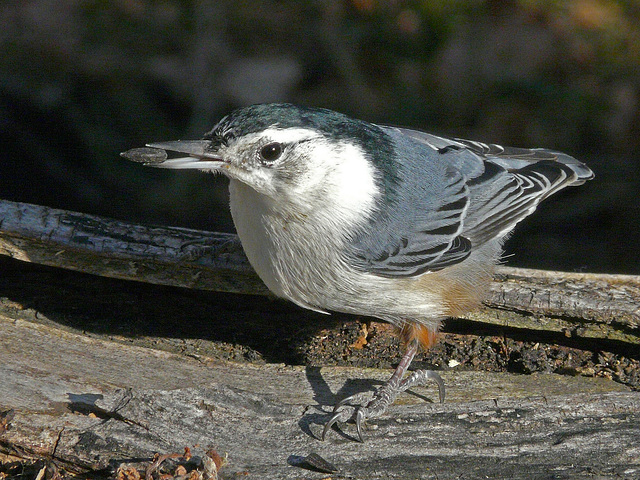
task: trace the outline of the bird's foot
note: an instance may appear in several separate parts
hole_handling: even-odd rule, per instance
[[[363,426],[366,420],[381,416],[394,401],[400,393],[416,385],[425,385],[430,380],[434,380],[438,386],[440,403],[444,402],[445,394],[444,380],[435,372],[428,370],[418,370],[410,374],[407,378],[398,382],[395,375],[375,392],[372,399],[363,405],[364,401],[372,394],[368,393],[359,393],[346,398],[337,403],[334,408],[331,417],[325,425],[322,434],[323,442],[327,433],[337,422],[346,422],[353,419],[355,423],[359,442],[364,442],[362,431]]]

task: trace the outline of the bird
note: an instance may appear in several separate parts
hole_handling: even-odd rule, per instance
[[[338,312],[373,317],[393,324],[403,347],[404,354],[389,380],[369,395],[357,394],[337,402],[322,432],[322,441],[337,423],[355,421],[358,440],[364,442],[362,428],[366,421],[381,416],[403,390],[433,381],[438,385],[439,401],[444,401],[445,391],[443,379],[433,370],[407,371],[415,355],[435,344],[442,321],[479,308],[503,251],[503,244],[518,222],[534,212],[541,201],[567,186],[582,184],[595,176],[585,164],[566,154],[542,148],[516,148],[436,135],[414,129],[370,123],[328,109],[275,102],[238,108],[220,120],[202,139],[151,143],[121,154],[128,159],[156,167],[174,169],[196,169],[228,176],[231,214],[242,245],[251,265],[271,292],[304,308],[323,313]]]

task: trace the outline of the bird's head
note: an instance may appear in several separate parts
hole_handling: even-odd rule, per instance
[[[302,203],[312,208],[315,201],[328,198],[357,207],[363,203],[371,203],[379,190],[380,172],[375,160],[386,155],[391,147],[384,132],[378,127],[329,110],[300,107],[288,104],[265,104],[252,106],[237,110],[222,119],[202,140],[161,142],[148,144],[147,153],[135,153],[138,149],[122,154],[127,158],[161,168],[194,169],[223,174],[247,185],[276,202]],[[178,158],[167,159],[162,150],[188,155]]]

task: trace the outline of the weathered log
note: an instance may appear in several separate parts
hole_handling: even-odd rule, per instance
[[[110,277],[207,290],[252,294],[270,294],[252,270],[235,235],[200,231],[170,227],[143,226],[100,217],[10,201],[0,201],[0,253],[22,260]],[[558,333],[577,338],[602,339],[640,346],[640,276],[557,272],[499,267],[486,302],[486,308],[465,317],[475,322]]]
[[[260,322],[272,327],[280,322],[318,325],[321,331],[310,342],[327,351],[341,331],[320,324],[327,316],[297,311],[269,311],[269,301],[262,300],[248,321],[242,318],[250,313],[237,296],[196,312],[201,298],[173,289],[134,284],[68,273],[64,277],[53,270],[19,268],[0,281],[0,440],[0,470],[12,460],[38,459],[43,477],[50,469],[69,474],[113,477],[117,468],[136,468],[142,473],[160,469],[178,475],[174,462],[189,446],[202,472],[212,462],[211,449],[228,458],[219,478],[294,478],[472,478],[547,479],[550,474],[565,478],[634,478],[640,474],[640,393],[604,378],[539,373],[534,375],[446,370],[441,373],[448,386],[446,404],[434,404],[435,389],[418,389],[401,397],[381,418],[370,421],[365,445],[353,442],[354,426],[348,424],[321,443],[317,438],[336,399],[376,387],[391,373],[386,369],[240,364],[213,359],[204,347],[208,333],[199,331],[205,321],[220,329],[229,321],[231,329],[253,328],[241,339],[263,334]],[[117,278],[216,291],[267,294],[247,262],[235,236],[182,229],[144,226],[30,205],[0,201],[0,252],[21,260]],[[632,350],[637,343],[639,277],[559,273],[500,268],[486,308],[469,316],[478,326],[499,325],[527,332],[538,330],[579,338],[601,338]],[[150,305],[162,298],[167,306],[179,299],[179,307],[156,319],[156,311],[136,310],[155,322],[188,322],[193,340],[161,338],[151,330],[126,330],[105,306],[115,297],[125,306],[139,305],[152,287],[156,291]],[[381,348],[385,332],[381,325],[363,323],[339,356]],[[270,341],[280,348],[291,339],[276,332]],[[379,351],[373,355],[393,361],[393,353]],[[635,376],[637,359],[623,367]],[[169,352],[147,347],[167,348],[167,343],[178,344]],[[95,329],[97,320],[113,327]],[[90,316],[84,324],[73,318]],[[207,318],[212,308],[219,318]]]
[[[388,375],[388,371],[338,367],[322,368],[239,364],[189,357],[81,335],[45,325],[0,316],[0,412],[12,411],[5,428],[0,428],[0,453],[18,458],[45,459],[63,472],[110,476],[121,466],[137,467],[142,473],[152,465],[154,454],[181,454],[186,446],[201,459],[211,447],[228,460],[220,472],[222,478],[328,478],[322,474],[301,469],[310,467],[305,460],[313,453],[336,467],[333,478],[407,478],[440,479],[471,478],[548,479],[550,474],[562,478],[637,478],[640,473],[640,394],[605,379],[543,374],[532,376],[474,372],[443,372],[450,396],[445,404],[431,403],[436,397],[435,389],[418,389],[401,397],[383,417],[370,421],[365,445],[352,441],[353,425],[346,425],[323,442],[317,440],[335,398],[374,387]]]
[[[95,274],[112,278],[129,279],[158,284],[219,291],[253,294],[269,294],[267,290],[252,269],[246,258],[236,235],[207,232],[171,227],[143,226],[101,217],[29,204],[0,200],[0,253],[20,260]]]

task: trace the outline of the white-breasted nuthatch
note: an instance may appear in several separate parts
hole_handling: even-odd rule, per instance
[[[321,437],[336,423],[355,417],[358,436],[362,441],[362,422],[381,414],[403,390],[433,378],[438,384],[441,402],[444,398],[444,385],[437,373],[423,369],[404,376],[417,350],[434,344],[441,321],[479,306],[501,253],[504,239],[519,221],[531,214],[542,200],[568,185],[580,185],[594,176],[590,169],[572,157],[551,150],[510,148],[459,139],[450,139],[409,129],[370,124],[329,110],[282,104],[265,104],[239,109],[222,119],[202,140],[155,143],[123,153],[126,158],[162,168],[190,168],[222,173],[230,178],[230,203],[232,216],[246,255],[260,277],[273,293],[311,310],[344,312],[376,317],[395,325],[407,350],[393,375],[364,406],[360,394],[337,403]],[[167,159],[166,150],[188,155],[182,158]]]

